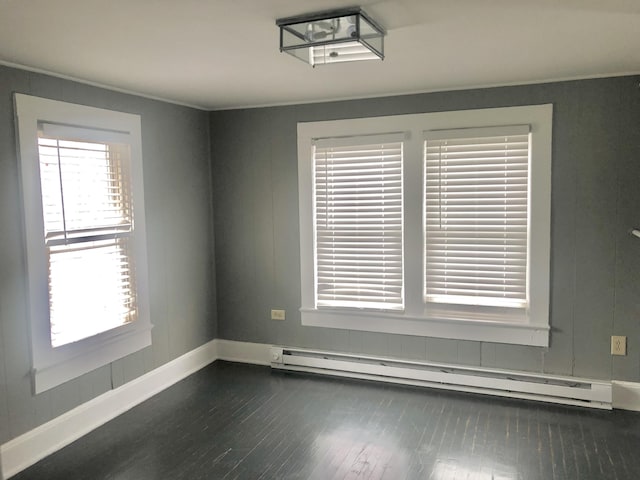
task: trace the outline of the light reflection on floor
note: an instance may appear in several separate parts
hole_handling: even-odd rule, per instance
[[[373,429],[367,429],[351,424],[337,427],[319,434],[316,438],[313,450],[316,454],[314,460],[317,466],[315,473],[310,478],[321,478],[329,474],[331,478],[342,478],[343,473],[348,478],[423,478],[433,480],[451,480],[458,479],[481,480],[519,480],[523,478],[516,467],[494,458],[474,456],[461,459],[447,458],[437,458],[437,452],[426,446],[403,446],[401,438],[389,432],[377,432]],[[416,459],[415,450],[419,452]]]
[[[410,454],[398,444],[398,439],[391,434],[372,435],[372,431],[354,426],[340,426],[330,431],[318,435],[315,441],[316,445],[315,451],[320,453],[320,458],[315,458],[325,475],[334,472],[339,472],[346,470],[345,474],[359,478],[380,478],[382,473],[393,474],[390,478],[404,478],[406,474],[406,467],[409,462]],[[325,464],[327,460],[331,461],[329,465]]]
[[[512,467],[501,465],[497,465],[487,458],[486,460],[479,460],[478,463],[470,465],[453,460],[436,460],[430,479],[437,480],[469,479],[478,480],[518,480],[523,477],[518,477],[517,470]],[[489,466],[481,465],[486,462]]]

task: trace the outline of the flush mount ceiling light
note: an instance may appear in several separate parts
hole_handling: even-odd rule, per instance
[[[358,7],[344,9],[335,10],[278,19],[275,24],[280,28],[280,51],[288,53],[314,66],[324,64],[355,61],[384,59],[384,39],[385,31]]]

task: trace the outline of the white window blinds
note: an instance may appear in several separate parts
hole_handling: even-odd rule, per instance
[[[134,271],[130,253],[133,230],[129,145],[101,139],[115,137],[112,133],[40,123],[38,143],[45,244],[48,260],[51,344],[55,347],[74,342],[114,328],[134,320],[136,313]],[[88,141],[95,136],[99,141]]]
[[[403,309],[403,230],[402,225],[403,191],[402,170],[403,146],[400,135],[372,137],[316,140],[314,151],[314,187],[316,294],[316,306],[321,307],[345,307],[383,309]]]
[[[426,301],[454,304],[482,305],[502,307],[527,307],[527,269],[529,158],[529,125],[425,132],[425,204],[424,212],[425,264],[424,293]]]

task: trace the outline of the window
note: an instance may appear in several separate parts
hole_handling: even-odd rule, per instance
[[[16,108],[18,123],[27,243],[33,369],[35,389],[38,393],[147,346],[151,343],[146,282],[146,265],[140,136],[140,117],[132,115],[16,94]]]
[[[315,232],[316,304],[321,307],[403,309],[402,240],[402,142],[377,138],[348,139],[344,146],[338,139],[315,143],[314,156]]]
[[[298,124],[301,243],[302,323],[307,325],[450,338],[534,345],[549,345],[549,297],[551,105],[543,105],[306,123]]]
[[[425,162],[425,203],[424,210],[425,268],[424,295],[427,302],[523,308],[527,301],[526,283],[527,251],[529,126],[512,126],[427,132],[424,150]]]

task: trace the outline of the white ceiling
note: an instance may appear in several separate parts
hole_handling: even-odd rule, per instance
[[[385,41],[386,60],[312,67],[279,52],[277,18],[357,4],[347,0],[0,0],[0,62],[126,91],[208,109],[220,109],[390,95],[397,94],[640,73],[640,0],[363,0],[358,3],[389,32]]]

